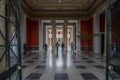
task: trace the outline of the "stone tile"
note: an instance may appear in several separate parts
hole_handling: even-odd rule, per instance
[[[95,63],[95,61],[86,61],[89,63]]]
[[[25,68],[29,65],[22,65],[22,68]]]
[[[113,80],[114,79],[120,80],[120,75],[116,73],[112,73]]]
[[[33,57],[35,58],[31,58],[34,59],[39,59],[37,57]]]
[[[105,61],[101,60],[103,61],[100,62],[107,62]]]
[[[81,73],[81,75],[84,79],[85,80],[100,80],[92,73]]]
[[[81,59],[90,59],[88,58],[84,58],[84,57]]]
[[[46,65],[38,65],[34,68],[37,69],[45,69],[46,67]]]
[[[31,79],[35,80],[39,80],[42,74],[43,73],[30,73],[26,78],[26,79],[31,80]]]
[[[41,63],[46,63],[48,61],[41,61]]]
[[[74,66],[78,69],[85,69],[87,68],[83,65],[76,65]]]
[[[64,65],[60,67],[57,67],[56,65],[56,70],[65,70],[66,68],[66,66]]]
[[[25,63],[33,63],[35,61],[25,61]]]
[[[80,61],[73,60],[73,63],[80,63]]]
[[[23,56],[21,59],[25,59]]]
[[[69,80],[68,75],[67,73],[55,73],[54,80]]]
[[[94,59],[102,59],[98,57],[97,57]]]
[[[106,68],[102,65],[95,65],[93,66],[99,69],[104,69]]]

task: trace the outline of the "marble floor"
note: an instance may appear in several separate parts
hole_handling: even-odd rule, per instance
[[[22,64],[23,70],[22,68],[23,76],[23,80],[105,80],[105,63],[104,59],[92,57],[90,56],[86,57],[82,57],[78,54],[80,53],[71,53],[71,51],[66,52],[62,53],[61,51],[61,47],[60,49],[59,47],[58,56],[55,51],[53,54],[50,50],[46,52],[48,53],[42,52],[31,52],[31,55],[25,56],[22,59]]]

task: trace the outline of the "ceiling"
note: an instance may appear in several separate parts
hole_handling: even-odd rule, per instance
[[[106,0],[23,0],[22,4],[23,8],[27,13],[30,17],[36,17],[40,18],[38,17],[45,18],[51,18],[49,17],[54,18],[54,17],[56,18],[60,18],[58,17],[63,18],[61,17],[65,18],[64,17],[70,18],[69,17],[73,18],[72,17],[76,18],[79,17],[79,18],[82,17],[89,17],[90,15],[91,14],[101,6],[103,6],[103,4],[104,4]]]

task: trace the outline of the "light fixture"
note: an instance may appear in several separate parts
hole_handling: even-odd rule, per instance
[[[61,3],[61,0],[58,0],[59,3]]]

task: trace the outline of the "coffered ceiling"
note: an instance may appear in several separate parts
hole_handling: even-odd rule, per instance
[[[52,18],[57,17],[55,18],[64,17],[62,18],[67,17],[87,17],[99,7],[105,3],[105,0],[23,0],[23,4],[22,5],[24,10],[32,17],[38,17],[45,18],[45,17],[47,18],[52,17],[50,18],[54,17]]]

